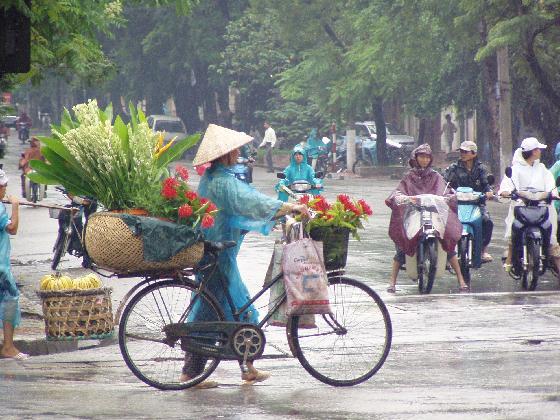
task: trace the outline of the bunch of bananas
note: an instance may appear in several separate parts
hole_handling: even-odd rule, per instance
[[[40,290],[50,291],[71,290],[79,289],[80,290],[100,288],[103,286],[102,282],[95,274],[91,273],[79,278],[73,279],[68,276],[57,273],[55,274],[48,274],[42,277],[40,284]]]
[[[81,277],[73,280],[73,288],[81,290],[90,289],[101,288],[103,285],[100,279],[95,275],[95,274],[91,273]]]

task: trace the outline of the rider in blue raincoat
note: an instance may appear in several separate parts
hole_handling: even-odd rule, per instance
[[[296,145],[293,150],[290,160],[290,165],[282,172],[285,174],[286,178],[279,181],[275,188],[278,193],[278,199],[285,202],[288,201],[288,194],[279,188],[283,185],[288,187],[296,181],[300,181],[303,180],[309,182],[314,188],[309,191],[309,194],[315,195],[319,195],[323,185],[321,179],[315,177],[315,172],[311,166],[306,163],[306,150],[300,145]]]
[[[217,206],[218,210],[213,227],[204,230],[205,239],[211,241],[236,241],[236,246],[221,251],[218,257],[217,269],[210,278],[205,278],[207,288],[217,299],[224,312],[226,320],[233,322],[234,318],[220,280],[226,285],[236,308],[240,308],[249,300],[250,294],[241,277],[237,264],[237,256],[246,231],[255,231],[267,235],[274,225],[273,219],[291,212],[307,213],[307,208],[303,205],[286,203],[269,197],[259,192],[251,186],[237,179],[230,168],[236,161],[239,154],[238,148],[252,140],[248,135],[211,124],[205,134],[193,163],[195,167],[211,161],[211,166],[205,172],[200,182],[198,190],[200,196],[208,198]],[[206,359],[202,356],[186,353],[182,377],[184,381],[199,375],[203,370]],[[247,362],[248,371],[242,373],[242,379],[251,383],[267,379],[270,375],[254,368],[251,362]],[[189,317],[189,321],[209,321],[214,320],[207,309],[198,301]],[[240,317],[241,322],[258,323],[258,311],[251,305]],[[218,385],[210,381],[205,381],[203,387],[210,387]]]
[[[310,133],[306,141],[306,147],[305,147],[307,154],[306,160],[308,164],[314,166],[311,162],[316,161],[321,151],[325,146],[318,134],[317,128],[313,128]]]
[[[554,164],[549,170],[552,174],[555,180],[560,176],[560,140],[556,145],[554,153],[555,162]],[[555,209],[556,207],[557,212],[560,211],[560,200],[555,200],[554,203]],[[560,193],[560,189],[559,187],[559,191]]]

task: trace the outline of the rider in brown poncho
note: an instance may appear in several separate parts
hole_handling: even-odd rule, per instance
[[[462,291],[469,290],[461,274],[459,263],[455,251],[455,247],[461,236],[462,227],[457,215],[457,203],[452,190],[448,188],[444,179],[440,174],[431,168],[433,159],[431,148],[427,143],[416,148],[412,153],[409,162],[411,169],[403,178],[397,187],[384,202],[392,209],[389,231],[389,236],[395,243],[397,252],[394,258],[390,282],[387,291],[394,293],[398,272],[405,261],[405,254],[411,256],[415,254],[419,238],[419,234],[408,240],[404,225],[404,218],[408,203],[414,201],[414,196],[422,194],[430,194],[448,197],[449,209],[445,226],[445,231],[441,243],[443,248],[448,254],[449,262],[456,273]]]

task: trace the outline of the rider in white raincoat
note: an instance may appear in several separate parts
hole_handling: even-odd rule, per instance
[[[512,178],[503,177],[498,193],[502,197],[509,197],[514,189],[521,191],[531,188],[546,192],[552,192],[554,196],[558,196],[554,178],[552,174],[540,160],[541,154],[541,149],[547,148],[547,145],[540,143],[534,136],[523,140],[520,147],[515,152],[512,161]],[[550,254],[554,257],[560,257],[560,246],[559,248],[556,234],[557,230],[557,214],[554,205],[548,205],[549,211],[549,220],[552,226],[552,231],[550,241]],[[521,203],[511,201],[508,215],[505,221],[506,225],[506,229],[505,236],[507,240],[511,240],[512,225],[514,218],[513,208]],[[505,264],[510,264],[510,256]]]

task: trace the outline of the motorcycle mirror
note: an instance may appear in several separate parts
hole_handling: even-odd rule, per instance
[[[285,179],[286,177],[286,175],[282,172],[278,172],[277,174],[277,178],[281,179]]]
[[[487,176],[487,181],[489,185],[493,185],[495,183],[495,179],[494,175],[491,174]]]
[[[510,167],[506,167],[505,172],[506,177],[511,178],[512,176],[512,168]]]
[[[323,171],[319,171],[315,173],[315,177],[320,179],[324,178],[324,173]]]

